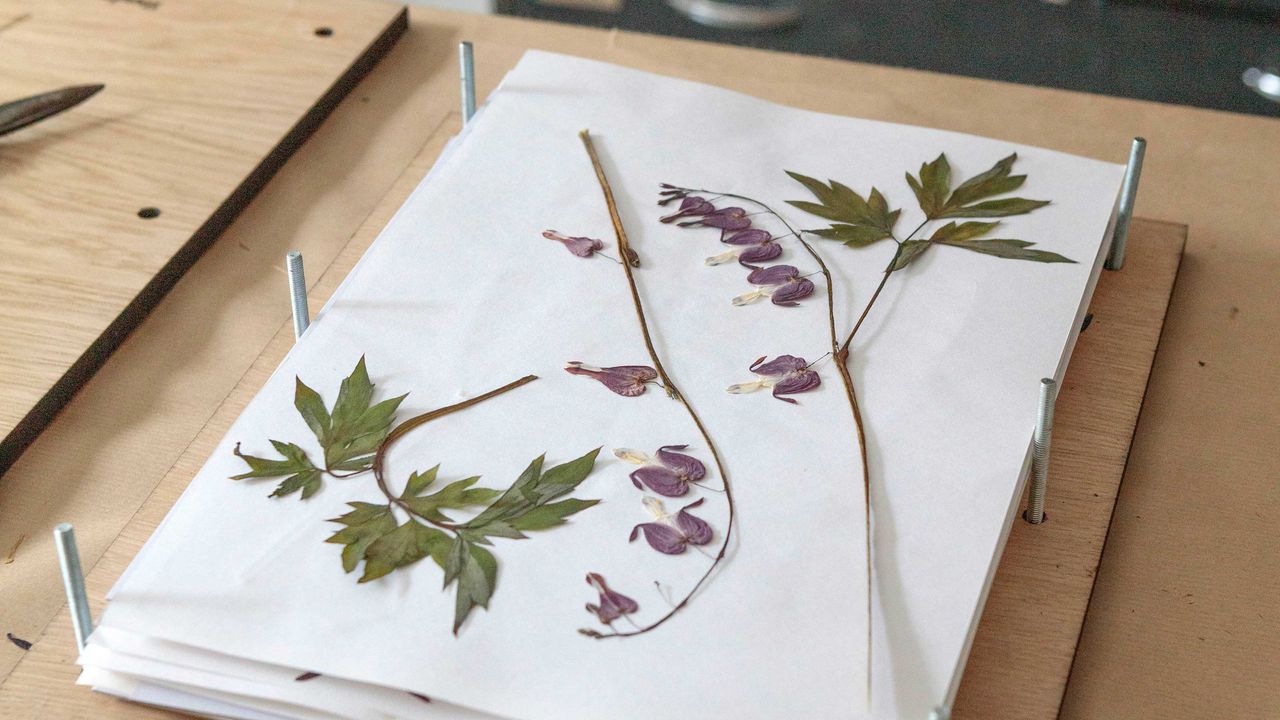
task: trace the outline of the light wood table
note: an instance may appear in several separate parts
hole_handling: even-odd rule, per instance
[[[1276,409],[1279,248],[1267,209],[1280,194],[1280,124],[1273,120],[690,42],[497,18],[419,11],[409,34],[199,262],[0,483],[0,557],[21,532],[29,535],[11,563],[0,567],[0,629],[38,642],[0,690],[0,707],[20,697],[25,717],[99,717],[64,669],[39,659],[69,655],[65,618],[43,633],[62,602],[48,531],[57,520],[75,521],[91,576],[90,594],[98,598],[146,535],[120,532],[156,522],[173,498],[165,476],[191,477],[194,449],[219,434],[218,408],[243,401],[270,368],[257,361],[287,340],[282,254],[292,246],[305,251],[310,266],[329,267],[376,206],[428,140],[438,143],[457,123],[456,41],[475,41],[481,95],[486,94],[527,47],[567,52],[716,84],[805,108],[970,132],[1122,162],[1134,134],[1150,140],[1138,214],[1191,224],[1189,241],[1066,696],[1063,718],[1270,717],[1280,709],[1280,538],[1269,521],[1280,507],[1277,473],[1263,462],[1263,450],[1280,442]],[[0,657],[10,667],[23,653],[7,646]]]

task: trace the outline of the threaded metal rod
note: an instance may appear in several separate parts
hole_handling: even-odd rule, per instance
[[[1146,140],[1137,136],[1133,141],[1130,155],[1123,182],[1115,226],[1108,255],[1104,267],[1109,270],[1120,270],[1124,263],[1128,233],[1133,214],[1146,146]]]
[[[63,581],[71,616],[74,635],[77,646],[80,650],[84,649],[88,638],[93,629],[92,619],[84,583],[84,579],[73,528],[69,523],[60,523],[53,531]]]
[[[1040,524],[1044,519],[1044,505],[1048,479],[1048,471],[1054,412],[1057,388],[1055,380],[1048,378],[1041,379],[1037,422],[1034,435],[1033,464],[1033,477],[1026,518],[1032,524]]]
[[[302,254],[297,251],[290,251],[286,257],[289,284],[292,303],[292,309],[295,333],[295,339],[299,338],[309,326],[309,311],[307,301],[307,293]]]
[[[459,48],[460,75],[461,85],[461,111],[464,124],[470,121],[476,112],[476,95],[474,71],[474,62],[473,47],[470,42],[465,41],[460,43]]]

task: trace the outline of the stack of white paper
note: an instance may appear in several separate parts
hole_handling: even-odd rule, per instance
[[[383,719],[919,718],[951,698],[1024,478],[1040,377],[1061,376],[1097,273],[1123,167],[1006,142],[794,110],[719,89],[547,53],[529,53],[406,203],[237,422],[118,584],[82,658],[84,684],[134,700],[215,717]],[[832,358],[826,280],[784,222],[862,243],[896,209],[895,237],[943,239],[889,278],[851,345],[849,364],[865,424],[871,483],[873,579],[869,593],[862,458],[846,393]],[[651,366],[606,205],[578,132],[590,127],[640,265],[633,272],[657,355],[707,429],[704,438],[683,405],[653,383],[631,398],[566,365]],[[846,335],[871,298],[899,245],[888,239],[857,248],[805,233],[831,269],[836,330]],[[721,242],[721,229],[660,222],[687,198],[659,207],[661,183],[746,196],[767,205],[701,192],[718,213],[680,219],[767,231],[773,239],[745,245]],[[374,475],[368,458],[389,428],[410,418],[502,387],[528,374],[536,379],[397,437]],[[752,284],[738,261],[708,266],[706,257],[751,250],[758,266],[793,265],[799,276],[780,286]],[[735,394],[725,388],[761,379],[749,369],[758,358],[804,357],[774,390]],[[719,452],[737,511],[725,558],[683,606],[730,530],[728,497],[707,436]],[[903,176],[942,154],[949,160],[949,179],[926,167],[919,200]],[[963,202],[962,182],[993,168],[981,199]],[[1014,196],[1052,202],[993,220]],[[1021,185],[995,164],[1016,151]],[[966,222],[996,222],[968,239],[954,233]],[[628,633],[667,621],[635,636],[592,638],[577,631]],[[587,574],[598,573],[618,595],[603,596]],[[784,171],[823,180],[816,193]],[[934,219],[910,237],[932,201]],[[229,480],[252,470],[271,477]]]

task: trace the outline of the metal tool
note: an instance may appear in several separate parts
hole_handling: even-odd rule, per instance
[[[1039,405],[1033,443],[1033,477],[1025,519],[1032,524],[1041,524],[1045,518],[1044,505],[1047,484],[1053,420],[1057,391],[1056,381],[1050,378],[1043,378],[1040,383]]]
[[[0,137],[33,124],[69,109],[87,100],[105,87],[101,84],[68,87],[20,99],[0,105]]]
[[[60,523],[53,532],[76,642],[79,649],[83,650],[93,627],[80,559],[72,525],[68,523]]]
[[[461,83],[461,109],[463,124],[469,123],[476,111],[476,95],[474,69],[474,60],[473,47],[470,42],[462,41],[459,46],[460,77]]]
[[[668,6],[698,23],[720,29],[756,31],[775,30],[797,24],[803,16],[803,8],[794,0],[743,1],[727,0],[667,0]]]
[[[299,339],[310,324],[303,260],[301,253],[297,251],[289,251],[286,256],[288,279],[292,303],[292,310],[295,334],[295,339]]]
[[[1137,136],[1133,141],[1122,187],[1116,221],[1109,251],[1103,267],[1109,270],[1119,270],[1123,267],[1129,227],[1131,222],[1146,148],[1146,139]]]

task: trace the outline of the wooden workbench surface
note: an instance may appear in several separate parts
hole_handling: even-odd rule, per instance
[[[1280,193],[1280,121],[653,37],[430,11],[416,13],[410,33],[317,133],[0,482],[0,560],[21,533],[29,536],[10,565],[0,564],[0,631],[47,643],[67,640],[41,633],[63,602],[48,531],[59,520],[75,522],[86,564],[92,566],[169,471],[242,379],[255,378],[253,364],[288,320],[281,255],[289,248],[302,249],[311,264],[327,267],[426,141],[457,118],[456,40],[474,40],[482,96],[528,47],[573,53],[715,84],[810,109],[965,131],[1122,162],[1134,134],[1151,141],[1137,213],[1190,224],[1190,237],[1066,697],[1063,718],[1268,717],[1280,710],[1280,537],[1269,521],[1280,508],[1280,487],[1262,452],[1280,443],[1277,407],[1280,252],[1269,210]],[[79,691],[48,677],[49,708],[65,707],[56,698]],[[9,645],[0,649],[0,673],[23,653]]]

